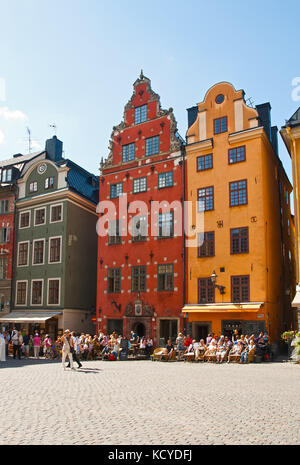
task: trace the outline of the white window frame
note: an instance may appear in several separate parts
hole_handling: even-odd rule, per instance
[[[25,211],[20,211],[19,218],[19,229],[26,229],[30,228],[31,222],[31,210],[23,210]],[[29,225],[24,227],[21,227],[21,215],[23,214],[27,214],[25,213],[29,213]]]
[[[45,238],[41,238],[37,239],[34,239],[32,243],[32,266],[41,266],[45,265],[45,257],[46,253],[45,248]],[[35,242],[40,242],[38,241],[43,241],[44,244],[43,249],[43,263],[34,263],[34,246]]]
[[[30,305],[34,307],[39,307],[43,306],[44,290],[44,279],[33,279],[31,282],[31,290]],[[41,303],[39,304],[33,304],[33,283],[36,282],[42,282],[41,300]]]
[[[62,236],[51,236],[53,237],[49,237],[48,244],[48,264],[53,264],[53,265],[57,264],[61,264],[62,262]],[[53,239],[60,239],[60,261],[55,262],[51,262],[50,260],[51,250],[51,240]]]
[[[29,183],[29,193],[32,193],[30,194],[37,192],[38,190],[38,183],[37,181],[33,181]],[[32,185],[35,186],[36,184],[36,189],[31,190],[30,186]]]
[[[20,241],[19,243],[18,241],[17,258],[17,267],[24,268],[22,267],[27,267],[29,266],[29,262],[30,246],[30,241]],[[25,265],[20,265],[19,262],[19,249],[21,244],[25,244],[23,243],[27,243],[28,245],[27,260],[27,264]]]
[[[34,227],[37,227],[46,225],[47,219],[47,211],[46,207],[39,207],[34,209]],[[38,210],[44,210],[45,212],[45,219],[44,223],[38,224],[36,224],[36,211],[40,211]]]
[[[28,280],[17,280],[16,283],[16,289],[15,302],[15,306],[18,307],[25,307],[27,306],[28,292]],[[23,283],[25,282],[26,284],[26,292],[25,303],[23,304],[19,304],[17,303],[18,293],[18,285],[19,283]]]
[[[58,204],[54,204],[50,205],[50,214],[49,223],[52,224],[58,223],[63,221],[63,203],[56,203]],[[59,207],[57,206],[61,206],[61,218],[60,220],[52,221],[52,209],[55,207]]]
[[[56,306],[60,306],[61,296],[61,278],[59,277],[55,278],[48,278],[47,285],[47,306],[53,307]],[[59,302],[56,304],[50,304],[49,301],[49,293],[50,281],[59,281]]]

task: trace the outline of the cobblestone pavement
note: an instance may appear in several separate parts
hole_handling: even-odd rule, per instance
[[[81,370],[63,372],[61,363],[41,360],[18,361],[10,359],[7,363],[0,363],[0,375],[2,390],[0,405],[1,416],[0,429],[0,445],[9,444],[107,444],[111,445],[170,444],[300,444],[300,397],[299,392],[300,366],[288,363],[251,364],[244,366],[234,364],[226,365],[181,363],[177,362],[163,363],[147,361],[105,362],[97,361],[85,362]]]

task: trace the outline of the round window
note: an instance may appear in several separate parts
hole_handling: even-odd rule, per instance
[[[219,94],[216,98],[215,100],[217,104],[219,104],[223,103],[224,99],[224,95],[223,94]]]
[[[44,162],[43,164],[39,165],[38,169],[38,173],[41,174],[45,173],[46,169],[47,171],[47,166]]]

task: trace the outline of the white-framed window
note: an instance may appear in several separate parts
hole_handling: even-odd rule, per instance
[[[61,203],[62,204],[57,204],[51,205],[50,210],[50,223],[55,223],[63,221],[63,204]]]
[[[42,306],[43,304],[43,296],[44,280],[42,279],[35,279],[31,281],[31,306]]]
[[[61,278],[49,278],[48,280],[47,293],[47,305],[50,306],[59,306],[60,304],[60,294],[61,282]]]
[[[26,306],[27,304],[28,283],[28,281],[26,280],[18,280],[16,283],[16,288],[15,305],[18,306]]]
[[[29,252],[30,242],[28,241],[18,242],[18,249],[17,266],[20,267],[24,267],[29,265]]]
[[[38,188],[38,183],[36,182],[31,182],[29,185],[29,192],[32,193],[37,192]]]
[[[53,237],[49,238],[48,259],[48,263],[51,264],[56,264],[61,263],[62,259],[62,236],[55,236],[57,237]]]
[[[46,178],[45,181],[45,190],[52,189],[54,188],[54,178],[52,177],[48,177],[50,178]]]
[[[44,265],[45,261],[45,239],[43,238],[41,239],[36,239],[33,241],[32,254],[32,265]]]
[[[13,181],[12,180],[12,168],[8,168],[10,169],[3,169],[2,172],[2,182],[4,183]]]
[[[10,242],[10,227],[8,226],[6,227],[0,228],[0,244],[4,244]]]
[[[7,199],[5,199],[0,201],[0,214],[4,214],[9,212],[9,200]]]
[[[45,225],[46,223],[46,207],[41,207],[43,208],[38,208],[34,210],[34,226],[38,226]]]
[[[19,217],[19,229],[23,229],[28,228],[30,227],[31,219],[31,212],[29,209],[28,211],[24,211],[20,212]]]
[[[147,192],[147,177],[143,177],[141,178],[135,178],[133,181],[133,193]]]

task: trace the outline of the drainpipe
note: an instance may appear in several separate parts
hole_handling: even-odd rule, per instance
[[[297,189],[294,189],[294,204],[295,208],[296,228],[296,233],[297,245],[296,249],[297,257],[297,264],[296,275],[297,285],[299,282],[299,246],[298,242],[300,230],[299,232],[299,215],[297,209],[297,205],[299,208],[298,199],[298,191],[299,185],[298,172],[296,168],[296,142],[291,132],[291,128],[290,127],[286,127],[286,129],[287,133],[291,140],[292,144],[292,158],[293,172],[295,177],[294,182],[295,180],[295,185]]]
[[[295,217],[296,243],[297,241],[296,250],[296,257],[297,261],[296,272],[296,281],[298,286],[299,284],[299,237],[299,209],[298,196],[299,182],[298,171],[296,165],[296,143],[295,139],[292,134],[290,127],[286,127],[286,131],[292,143],[292,163],[294,178],[294,184],[293,188],[294,192],[294,211]],[[298,323],[295,321],[295,312],[293,312],[293,325],[295,329]],[[298,306],[297,311],[299,315],[300,310]],[[297,285],[296,287],[296,294],[297,292]]]
[[[13,294],[14,296],[13,289],[14,282],[15,264],[15,250],[16,244],[17,224],[17,211],[16,204],[18,196],[18,186],[19,185],[15,184],[15,188],[14,207],[14,222],[12,230],[13,239],[12,244],[12,253],[11,274],[11,286],[10,307],[10,313],[12,308],[13,302]]]
[[[185,146],[182,146],[181,149],[183,168],[182,172],[183,180],[183,197],[182,195],[183,201],[183,236],[182,240],[183,254],[183,307],[185,306],[186,300],[186,257],[185,236],[185,226],[186,214],[185,210],[186,190],[186,178],[185,157]],[[184,320],[184,326],[186,326],[185,321],[185,317]],[[183,328],[186,329],[186,327]]]

